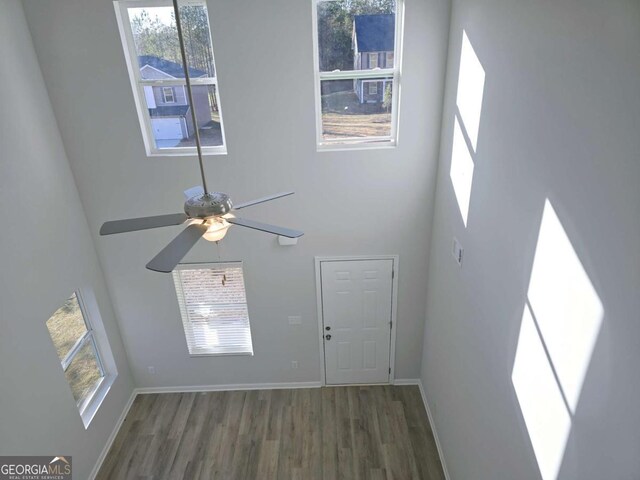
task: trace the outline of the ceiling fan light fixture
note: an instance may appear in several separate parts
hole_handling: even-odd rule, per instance
[[[107,235],[183,224],[186,220],[187,227],[146,265],[149,270],[166,273],[172,272],[194,245],[202,238],[212,242],[223,240],[231,224],[290,238],[296,238],[302,236],[304,232],[236,217],[231,212],[294,194],[294,192],[285,192],[242,203],[234,206],[227,194],[220,192],[209,192],[207,188],[197,117],[194,109],[190,109],[193,123],[194,136],[203,187],[193,188],[185,191],[186,200],[183,213],[119,220],[104,223],[100,230],[100,235]],[[179,10],[178,0],[173,0],[173,7],[189,105],[194,105],[191,82]],[[223,286],[226,281],[223,276]]]
[[[217,242],[221,240],[225,237],[229,227],[232,225],[222,217],[216,217],[205,220],[204,223],[207,227],[206,231],[202,237],[206,240],[212,242]],[[204,222],[200,219],[191,219],[187,224],[201,224]]]

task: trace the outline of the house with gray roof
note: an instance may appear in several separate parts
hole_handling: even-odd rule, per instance
[[[163,147],[177,146],[181,141],[194,135],[194,128],[185,85],[168,85],[166,86],[144,86],[145,100],[150,114],[152,131],[157,144]],[[140,71],[142,80],[185,79],[183,65],[155,56],[145,55],[138,57]],[[196,85],[192,87],[196,114],[199,129],[212,122],[212,114],[209,99],[208,86]],[[199,78],[208,76],[207,72],[190,67],[189,74],[191,78]]]
[[[354,54],[354,70],[393,68],[394,63],[395,19],[395,14],[377,14],[373,15],[355,15],[353,23],[352,45]],[[381,103],[384,98],[384,93],[390,81],[383,79],[361,79],[354,82],[355,90],[361,103]]]

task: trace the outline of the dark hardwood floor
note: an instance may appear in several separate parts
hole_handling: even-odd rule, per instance
[[[190,479],[416,479],[445,480],[418,386],[352,386],[309,389],[269,390],[138,395],[98,475],[97,479]]]

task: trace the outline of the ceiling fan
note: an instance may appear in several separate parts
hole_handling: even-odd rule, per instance
[[[100,229],[100,235],[107,235],[177,225],[188,223],[187,227],[145,266],[150,270],[167,273],[171,272],[201,237],[213,242],[223,239],[231,225],[237,225],[277,235],[293,238],[301,237],[304,232],[236,217],[234,212],[241,209],[291,195],[295,192],[284,192],[235,205],[226,193],[208,191],[203,164],[202,150],[195,109],[190,107],[194,127],[197,152],[202,182],[202,187],[195,187],[185,191],[187,199],[184,205],[184,213],[178,213],[105,222]],[[188,96],[190,106],[194,104],[178,4],[178,0],[173,0],[173,6]]]

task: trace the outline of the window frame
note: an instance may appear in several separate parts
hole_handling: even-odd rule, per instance
[[[391,52],[387,51],[386,53],[385,51],[385,67],[388,68],[389,68],[389,64],[393,65],[391,66],[395,65],[395,52]],[[388,60],[392,59],[391,60],[391,61]]]
[[[163,86],[162,89],[163,99],[163,103],[167,104],[172,103],[170,104],[176,103],[174,87],[168,86]],[[171,98],[171,102],[167,100],[167,91],[169,91],[169,94]]]
[[[378,81],[376,80],[372,81],[365,82],[368,84],[368,89],[367,94],[370,95],[378,95]],[[372,86],[374,90],[372,93]]]
[[[249,313],[248,298],[245,305],[247,309],[247,320],[249,332],[250,344],[250,351],[222,352],[192,352],[187,337],[187,330],[190,319],[185,317],[182,307],[180,306],[181,298],[184,299],[183,284],[179,279],[179,271],[184,270],[205,270],[218,269],[226,267],[240,267],[242,274],[244,291],[246,300],[246,288],[244,264],[242,261],[228,261],[224,262],[211,262],[181,263],[176,266],[172,275],[176,293],[177,300],[179,305],[180,315],[184,333],[185,342],[189,356],[194,358],[203,357],[251,356],[254,356],[253,337],[253,333],[251,327],[251,322]]]
[[[318,13],[318,4],[322,2],[328,2],[337,0],[311,0],[312,8],[312,30],[314,73],[316,130],[316,143],[317,151],[330,151],[395,148],[398,144],[398,132],[401,83],[401,61],[403,52],[404,14],[404,0],[396,0],[394,51],[394,65],[390,68],[383,68],[321,72],[319,62]],[[393,86],[393,92],[391,110],[391,131],[389,136],[373,137],[354,137],[339,139],[324,139],[322,135],[322,106],[321,83],[326,80],[367,80],[365,79],[389,80]]]
[[[101,377],[82,400],[75,403],[86,430],[87,429],[111,387],[117,376],[117,369],[108,344],[104,344],[98,336],[105,337],[104,328],[95,329],[94,318],[100,326],[101,320],[96,301],[92,291],[81,288],[72,291],[75,295],[86,329],[85,333],[77,340],[61,361],[56,354],[56,356],[62,368],[65,381],[71,392],[71,386],[66,378],[66,372],[78,353],[87,343],[91,343],[95,355],[96,363],[101,373]],[[51,334],[46,323],[48,319],[44,321],[49,335]]]
[[[80,291],[76,290],[74,293],[87,331],[79,338],[61,362],[62,369],[66,373],[71,364],[79,352],[86,344],[91,343],[95,356],[97,365],[100,371],[101,375],[100,379],[89,393],[81,401],[77,402],[77,406],[81,414],[91,402],[94,395],[104,381],[107,375],[95,337],[95,332],[92,325],[84,302]]]
[[[114,6],[121,40],[137,113],[147,156],[152,157],[179,156],[192,156],[196,154],[196,147],[177,147],[157,148],[153,132],[151,118],[147,110],[144,86],[169,86],[173,87],[180,86],[186,89],[186,79],[163,79],[145,80],[141,78],[138,62],[138,54],[136,50],[128,9],[135,8],[172,7],[172,0],[114,0]],[[227,155],[227,147],[219,85],[214,50],[213,35],[209,21],[209,39],[211,43],[211,59],[215,69],[215,77],[190,78],[191,86],[214,86],[217,105],[220,116],[220,122],[222,145],[216,146],[202,146],[202,155]],[[206,0],[181,0],[181,6],[204,6],[208,10]]]
[[[375,69],[380,68],[379,65],[379,52],[368,52],[368,69]],[[371,67],[372,63],[375,63],[375,66]],[[372,59],[375,59],[375,62],[372,62]]]

